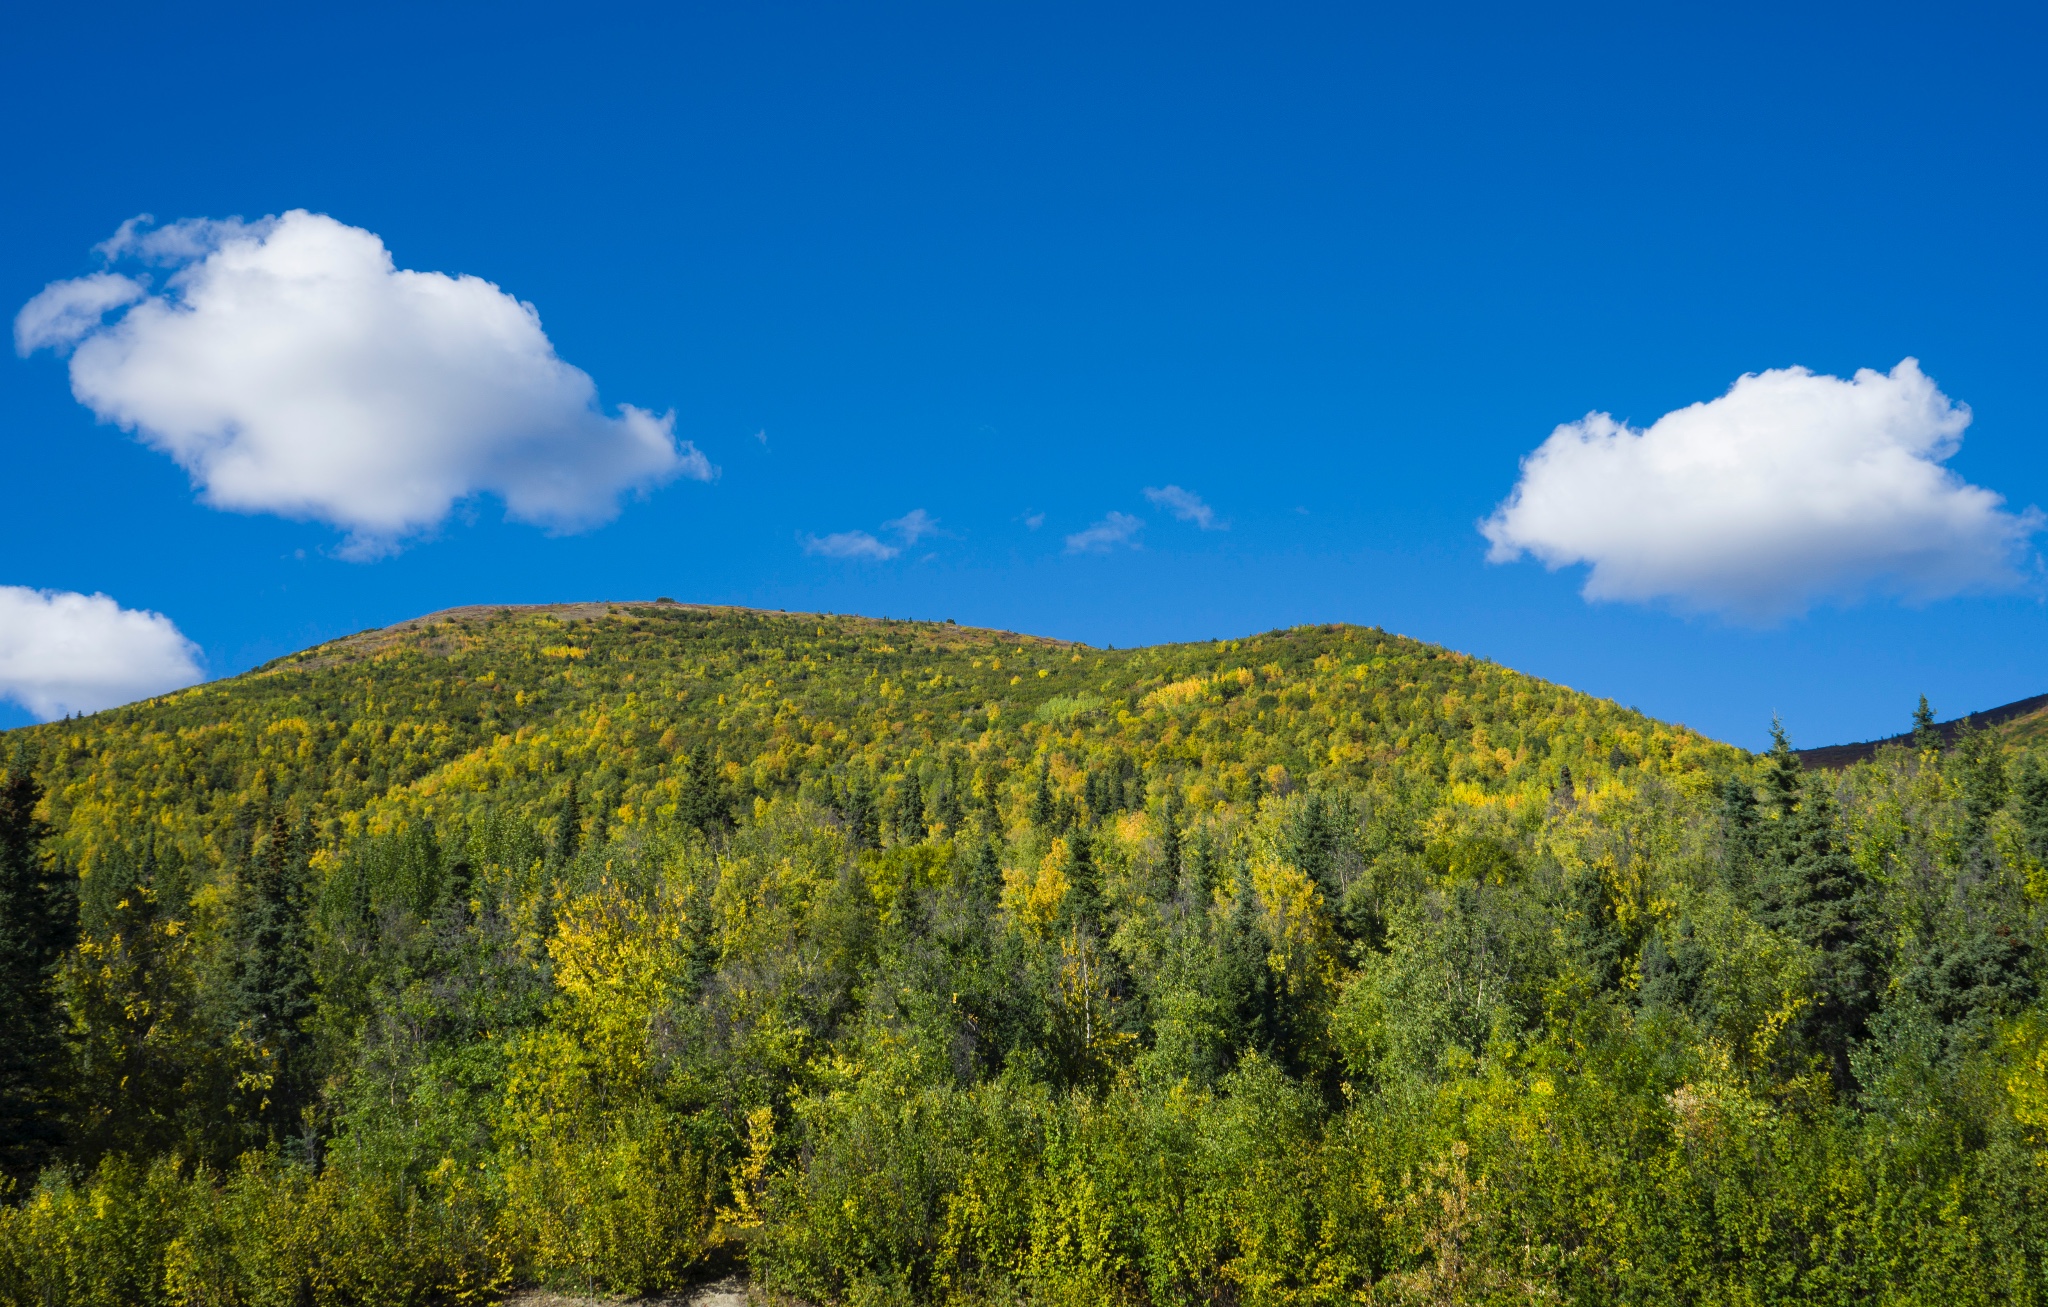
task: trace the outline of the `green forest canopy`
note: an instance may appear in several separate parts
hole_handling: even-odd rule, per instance
[[[1502,667],[1372,629],[1336,625],[1125,652],[941,624],[654,604],[461,609],[332,643],[151,702],[14,732],[0,808],[0,941],[11,1036],[0,1057],[0,1161],[18,1186],[0,1216],[0,1298],[25,1303],[489,1302],[520,1283],[652,1292],[735,1258],[763,1285],[819,1302],[1870,1301],[2036,1301],[2048,1287],[2048,1015],[2041,1006],[2048,780],[2025,735],[1918,741],[1838,773],[1803,772],[1783,741],[1762,758]]]

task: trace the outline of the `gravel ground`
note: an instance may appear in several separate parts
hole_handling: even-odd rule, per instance
[[[750,1293],[744,1278],[731,1276],[724,1279],[695,1287],[677,1294],[631,1300],[562,1294],[544,1290],[527,1290],[516,1293],[505,1299],[505,1307],[621,1307],[629,1301],[636,1307],[759,1307],[767,1301]]]

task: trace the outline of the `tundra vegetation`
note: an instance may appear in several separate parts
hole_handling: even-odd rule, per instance
[[[231,680],[7,736],[0,751],[0,1301],[46,1305],[488,1304],[521,1284],[647,1294],[734,1263],[765,1287],[820,1304],[2039,1302],[2048,1292],[2048,1009],[2042,997],[2048,774],[2027,741],[1993,733],[1921,738],[1841,772],[1804,771],[1783,742],[1760,757],[1508,669],[1369,628],[1313,626],[1244,639],[1114,652],[957,626],[657,605],[468,610],[324,645]]]

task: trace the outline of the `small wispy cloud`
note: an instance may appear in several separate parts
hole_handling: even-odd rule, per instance
[[[1165,509],[1179,520],[1193,523],[1202,531],[1228,529],[1227,524],[1218,522],[1214,510],[1198,495],[1177,485],[1170,484],[1165,486],[1144,488],[1143,493],[1150,502]]]
[[[1021,519],[1028,530],[1035,531],[1042,527],[1046,519],[1046,514],[1042,511],[1027,511]]]
[[[937,519],[921,508],[916,508],[898,518],[883,522],[881,532],[892,538],[893,543],[867,531],[855,530],[804,537],[804,552],[817,556],[861,561],[888,561],[925,538],[945,535]]]
[[[938,520],[919,507],[912,510],[901,517],[885,522],[882,529],[897,536],[904,548],[912,547],[924,538],[944,534],[939,527]]]
[[[1065,540],[1066,552],[1070,554],[1087,553],[1107,553],[1122,545],[1136,546],[1134,538],[1145,524],[1141,518],[1112,510],[1104,518],[1081,531],[1067,536]]]
[[[805,553],[831,558],[878,561],[883,561],[896,557],[901,550],[885,543],[866,531],[854,530],[819,536],[807,536],[804,541]]]

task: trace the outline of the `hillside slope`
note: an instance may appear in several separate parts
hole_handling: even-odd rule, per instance
[[[1836,772],[1805,768],[1782,739],[1762,758],[1505,668],[1366,627],[1304,627],[1236,640],[1119,651],[940,624],[662,604],[460,608],[341,640],[160,700],[10,733],[0,785],[0,1170],[0,1304],[488,1305],[523,1285],[644,1295],[732,1269],[814,1304],[1031,1304],[2038,1301],[2048,1297],[2048,775],[2031,751],[1970,733],[1949,753],[1888,750]]]
[[[332,844],[415,812],[445,819],[486,805],[545,816],[578,776],[586,825],[673,809],[691,750],[705,748],[734,794],[770,796],[862,776],[899,784],[907,767],[945,769],[938,786],[994,785],[1003,808],[1019,809],[1033,781],[1027,764],[1051,745],[1056,780],[1082,798],[1089,766],[1171,771],[1199,805],[1251,800],[1265,787],[1360,781],[1380,769],[1414,771],[1510,802],[1548,793],[1563,767],[1586,783],[1639,764],[1674,773],[1737,755],[1693,733],[1481,661],[1368,628],[1303,628],[1235,641],[1116,651],[954,625],[670,605],[591,603],[540,607],[456,609],[328,643],[228,679],[127,708],[17,732],[37,752],[62,850],[88,875],[104,850],[132,846],[142,831],[210,867],[226,865],[263,811],[290,803]]]
[[[2038,695],[1934,724],[1932,730],[1941,747],[1951,747],[1969,731],[1993,731],[2002,745],[2028,747],[2048,741],[2048,695]],[[1840,768],[1875,757],[1882,748],[1910,746],[1916,738],[1911,730],[1893,736],[1865,742],[1802,749],[1795,751],[1805,765],[1822,768]]]

